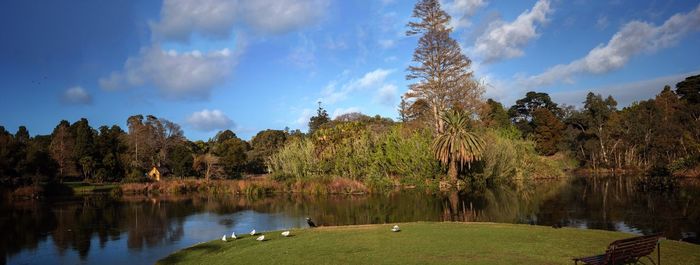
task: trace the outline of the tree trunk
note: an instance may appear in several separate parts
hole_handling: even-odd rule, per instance
[[[458,179],[458,174],[457,165],[454,159],[452,159],[449,164],[448,175],[452,184],[456,184]]]
[[[433,102],[432,104],[433,104],[432,108],[433,108],[434,123],[436,132],[438,134],[442,133],[442,127],[441,122],[442,122],[439,111],[438,107],[434,104],[437,104]]]
[[[210,172],[211,164],[207,162],[206,164],[205,179],[207,181],[209,181],[210,176]]]
[[[451,221],[464,221],[459,219],[459,195],[456,189],[451,189],[448,198],[450,202],[450,205]]]
[[[598,138],[599,140],[601,151],[601,156],[602,162],[603,162],[605,167],[609,167],[607,155],[605,148],[604,142],[602,137],[603,131],[602,126],[599,126],[598,130],[599,132]]]

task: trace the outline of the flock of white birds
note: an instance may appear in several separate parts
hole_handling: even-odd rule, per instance
[[[232,232],[231,236],[229,237],[228,238],[226,234],[224,234],[221,240],[225,242],[232,241],[238,239],[238,238],[235,233],[236,232]],[[280,234],[284,237],[289,237],[292,233],[288,230],[283,232]],[[398,225],[394,225],[391,230],[393,232],[399,232],[400,230],[399,226]],[[257,241],[265,241],[265,235],[263,234],[256,238]],[[253,236],[257,235],[257,233],[255,229],[254,229],[249,233],[252,237]]]
[[[231,236],[229,237],[228,238],[226,234],[222,235],[224,236],[220,239],[225,242],[232,241],[238,239],[238,238],[235,233],[236,232],[232,232]],[[282,236],[287,237],[291,235],[291,232],[289,231],[285,231],[281,233]],[[265,241],[265,235],[261,235],[256,238],[257,241]],[[252,236],[254,236],[258,234],[256,230],[254,228],[249,234]]]

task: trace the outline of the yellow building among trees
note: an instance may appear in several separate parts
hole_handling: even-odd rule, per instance
[[[170,171],[166,168],[165,167],[153,166],[152,168],[147,174],[150,178],[156,181],[160,181],[161,177],[167,175]]]

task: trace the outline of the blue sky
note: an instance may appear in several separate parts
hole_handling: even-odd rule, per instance
[[[331,116],[353,111],[396,118],[396,107],[408,84],[404,77],[418,38],[404,35],[415,2],[395,0],[340,1],[336,0],[214,0],[192,1],[179,0],[149,1],[43,1],[27,0],[0,2],[0,88],[4,91],[0,101],[0,124],[14,132],[19,125],[26,125],[32,134],[49,134],[62,118],[72,122],[82,117],[88,118],[93,127],[116,124],[124,128],[128,115],[151,114],[180,123],[189,139],[207,139],[222,129],[231,129],[245,139],[264,129],[305,128],[320,99]],[[622,106],[655,96],[665,84],[673,85],[687,76],[700,73],[700,3],[696,1],[576,1],[544,0],[534,1],[442,0],[443,7],[453,17],[454,37],[462,45],[464,53],[473,60],[475,74],[487,87],[484,98],[495,98],[507,106],[531,90],[549,92],[556,102],[579,106],[588,91],[614,96]]]

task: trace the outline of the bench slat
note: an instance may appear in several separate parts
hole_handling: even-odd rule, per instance
[[[594,256],[578,258],[572,259],[575,261],[580,261],[586,264],[594,265],[599,264],[615,264],[635,262],[642,257],[651,255],[658,243],[661,235],[649,235],[647,236],[643,236],[617,240],[611,243],[606,250],[605,254]]]

